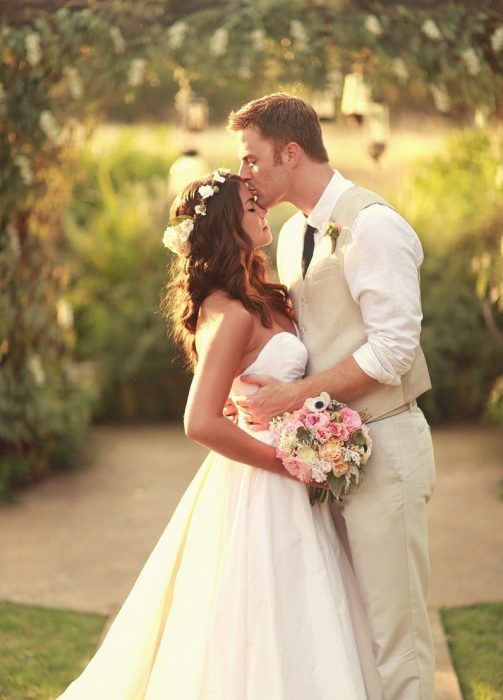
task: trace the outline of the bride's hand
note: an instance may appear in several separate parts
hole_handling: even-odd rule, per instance
[[[231,398],[228,398],[224,406],[223,411],[223,415],[233,422],[236,425],[238,421],[238,411],[236,406]]]
[[[234,399],[236,405],[245,418],[247,424],[250,429],[258,431],[268,429],[271,419],[286,412],[298,408],[294,384],[286,384],[266,376],[250,374],[241,376],[240,379],[243,383],[252,384],[261,388],[253,395],[238,397]]]

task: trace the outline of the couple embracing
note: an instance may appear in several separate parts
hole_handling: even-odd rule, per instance
[[[60,697],[69,700],[429,700],[434,697],[434,658],[427,610],[428,572],[426,505],[434,486],[435,472],[430,431],[415,399],[431,387],[420,343],[421,313],[419,279],[422,251],[417,235],[404,219],[377,194],[358,187],[330,167],[316,112],[302,99],[281,93],[254,100],[229,116],[229,129],[237,134],[241,166],[239,176],[222,169],[190,185],[176,198],[164,242],[177,253],[174,275],[164,302],[194,374],[185,414],[186,434],[211,450],[181,500],[99,650],[84,671]],[[296,409],[323,392],[368,415],[372,449],[363,486],[338,502],[310,503],[308,486],[292,478],[276,455],[268,425],[271,418]],[[267,278],[262,248],[271,242],[266,210],[286,200],[299,210],[281,229],[277,255],[280,284]]]

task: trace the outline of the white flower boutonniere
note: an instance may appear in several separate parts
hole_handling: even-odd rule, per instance
[[[329,237],[331,240],[332,248],[331,252],[334,253],[336,248],[337,241],[343,229],[343,227],[332,220],[331,219],[325,228],[324,235]]]

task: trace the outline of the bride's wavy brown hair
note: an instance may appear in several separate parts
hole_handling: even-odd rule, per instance
[[[170,218],[185,215],[194,217],[196,205],[201,204],[201,197],[197,191],[201,185],[218,184],[219,192],[205,200],[207,215],[195,217],[193,230],[190,236],[190,252],[187,257],[176,256],[170,271],[173,280],[166,285],[161,303],[163,315],[171,322],[173,339],[182,347],[189,366],[193,369],[197,361],[195,334],[200,307],[208,295],[219,289],[238,300],[267,327],[272,327],[272,309],[291,319],[295,318],[285,285],[266,281],[266,265],[264,253],[253,247],[251,238],[242,227],[243,206],[239,193],[239,185],[242,181],[238,175],[227,175],[225,183],[216,183],[211,176],[191,183],[176,199],[171,207]]]

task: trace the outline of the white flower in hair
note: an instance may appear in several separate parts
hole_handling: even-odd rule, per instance
[[[210,185],[203,185],[199,187],[198,192],[204,200],[214,195],[214,188]]]
[[[206,214],[206,206],[203,204],[199,205],[196,205],[195,208],[195,214],[198,215],[205,216]]]
[[[225,177],[222,175],[220,170],[218,169],[213,172],[212,179],[218,182],[223,183],[225,182]]]
[[[163,244],[178,255],[185,256],[189,254],[190,250],[190,246],[189,237],[194,227],[194,220],[190,217],[176,217],[166,229],[162,240]]]

